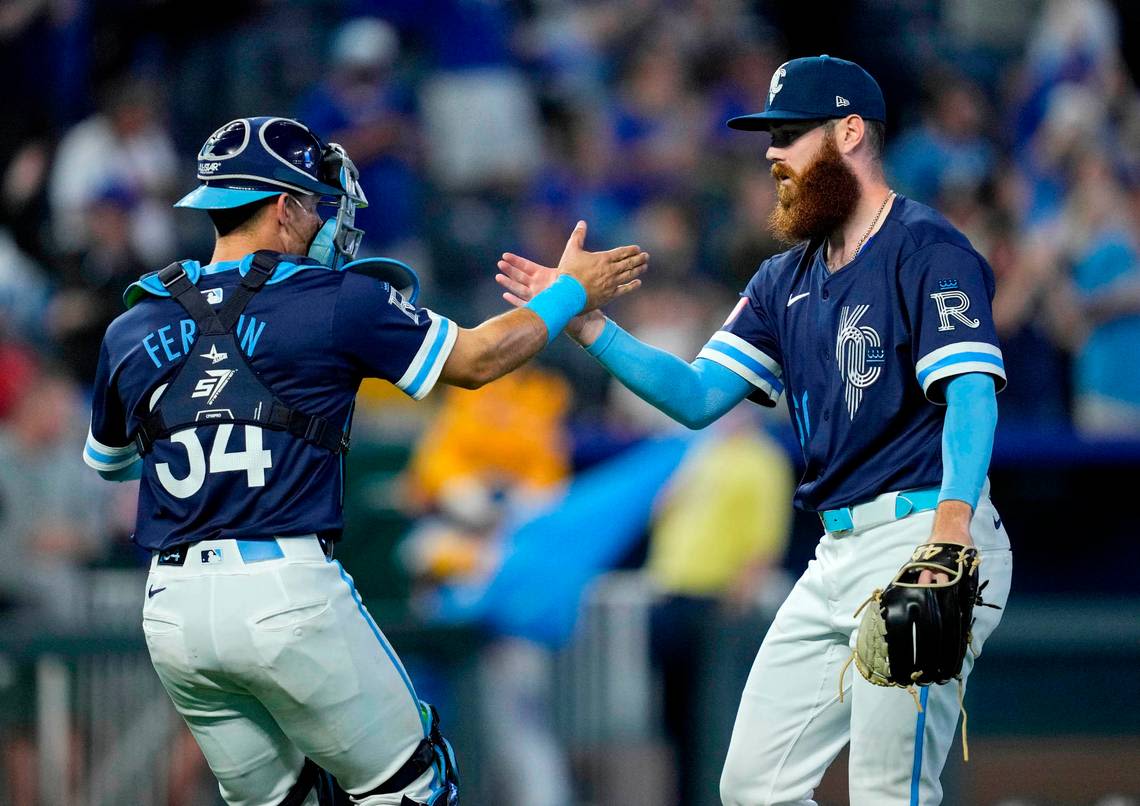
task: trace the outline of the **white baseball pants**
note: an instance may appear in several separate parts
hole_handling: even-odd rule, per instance
[[[276,806],[294,784],[306,756],[334,775],[347,791],[366,791],[382,784],[409,758],[425,734],[414,689],[402,664],[361,601],[352,580],[339,563],[326,558],[315,536],[278,538],[284,557],[246,563],[233,540],[206,541],[192,546],[183,566],[151,565],[142,622],[152,662],[175,707],[189,726],[219,783],[223,799],[234,806]],[[430,770],[402,793],[370,797],[359,802],[368,806],[398,806],[403,794],[426,802],[436,774]]]
[[[929,538],[935,512],[929,511],[844,535],[823,534],[814,558],[778,612],[760,648],[744,690],[722,776],[720,793],[725,806],[809,805],[824,772],[844,746],[850,743],[849,766],[850,804],[854,806],[936,806],[943,797],[939,777],[955,734],[959,714],[958,683],[919,688],[924,711],[918,713],[912,696],[904,689],[877,687],[864,680],[852,664],[846,676],[843,702],[839,701],[840,671],[854,648],[858,621],[853,613],[875,588],[886,587],[916,546]],[[989,498],[983,494],[971,523],[971,534],[981,557],[980,580],[989,581],[982,594],[984,601],[1004,607],[1010,590],[1012,559],[1008,537]],[[964,681],[985,641],[1001,619],[1002,611],[977,606],[972,645],[961,672]]]

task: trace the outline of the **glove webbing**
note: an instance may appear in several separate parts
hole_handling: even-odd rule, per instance
[[[968,752],[967,729],[968,714],[964,706],[964,682],[959,675],[956,679],[958,686],[959,709],[962,717],[962,725],[961,729],[963,756],[963,760],[968,763]],[[839,681],[838,701],[843,704],[844,698],[844,681],[846,672],[851,664],[856,660],[857,652],[853,650],[841,669]],[[882,593],[882,589],[876,589],[857,609],[853,615],[857,619],[866,606],[873,601],[877,602]],[[905,688],[914,700],[917,712],[921,713],[923,709],[916,687],[913,683]],[[979,595],[977,604],[999,609],[998,606],[982,602]],[[923,671],[919,670],[911,675],[916,679],[921,675]],[[988,584],[988,579],[983,585]]]

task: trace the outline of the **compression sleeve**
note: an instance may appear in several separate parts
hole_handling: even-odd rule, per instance
[[[979,372],[972,372],[951,378],[944,388],[947,406],[942,435],[943,479],[939,500],[961,500],[975,508],[979,499],[991,458],[994,437],[998,416],[994,378]]]
[[[643,343],[608,319],[603,332],[586,350],[624,385],[641,398],[687,427],[697,429],[705,427],[726,413],[747,397],[753,388],[749,382],[734,372],[708,359],[698,358],[690,364],[667,352]]]

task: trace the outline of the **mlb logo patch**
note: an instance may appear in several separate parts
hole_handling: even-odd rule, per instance
[[[224,293],[224,289],[220,288],[202,290],[201,293],[205,296],[207,304],[214,305],[222,304]]]
[[[201,551],[200,560],[202,564],[207,564],[220,562],[222,558],[222,554],[220,549],[207,549]]]

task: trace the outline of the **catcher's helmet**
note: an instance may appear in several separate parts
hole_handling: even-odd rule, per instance
[[[285,192],[309,193],[324,196],[345,196],[346,190],[340,185],[337,168],[325,157],[329,147],[305,125],[295,120],[277,117],[254,117],[234,120],[215,131],[202,146],[197,159],[197,176],[201,185],[179,200],[175,206],[199,209],[224,209],[245,205]]]
[[[367,206],[367,200],[359,183],[357,169],[342,147],[335,143],[327,144],[301,122],[287,118],[264,116],[238,119],[225,124],[211,135],[198,154],[197,176],[201,184],[177,202],[176,207],[210,210],[236,208],[284,193],[314,194],[334,198],[335,218],[327,219],[310,246],[309,255],[326,265],[338,268],[355,256],[364,232],[354,227],[355,208]]]

